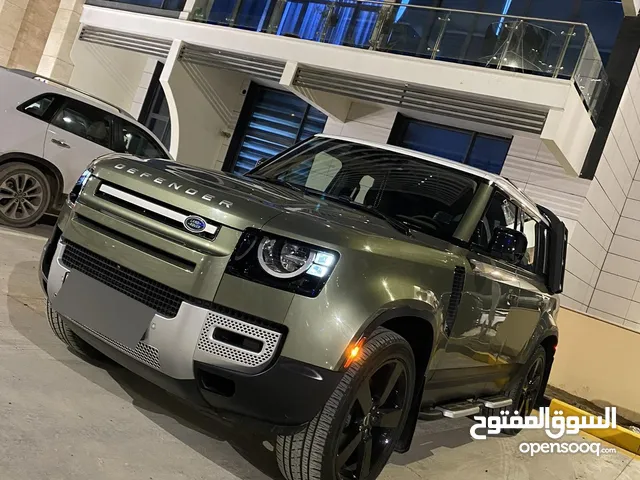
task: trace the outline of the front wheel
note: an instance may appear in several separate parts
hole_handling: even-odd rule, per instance
[[[415,361],[411,347],[402,336],[383,328],[377,328],[363,347],[361,357],[348,368],[339,384],[321,411],[304,430],[295,435],[277,437],[276,452],[279,467],[286,480],[373,480],[379,475],[396,446],[409,412],[415,384]]]
[[[0,222],[11,227],[24,228],[34,225],[48,210],[52,199],[52,189],[48,178],[37,168],[31,165],[19,162],[5,164],[0,169]]]

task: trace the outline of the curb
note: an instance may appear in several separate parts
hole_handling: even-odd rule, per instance
[[[640,455],[640,435],[620,426],[616,426],[616,428],[600,429],[581,429],[581,431],[611,444],[635,455]],[[561,411],[564,417],[570,416],[589,417],[594,417],[594,415],[588,412],[556,399],[551,399],[549,407],[550,412]]]

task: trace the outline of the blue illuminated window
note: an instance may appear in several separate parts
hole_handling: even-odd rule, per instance
[[[492,173],[499,174],[504,164],[511,142],[510,138],[496,136],[414,120],[403,116],[399,114],[390,137],[389,143],[422,152],[463,163]]]
[[[325,115],[296,96],[288,92],[263,87],[253,83],[248,92],[243,109],[231,142],[225,163],[224,169],[235,173],[242,174],[253,168],[257,162],[263,158],[268,158],[277,154],[296,143],[323,131],[327,119]]]

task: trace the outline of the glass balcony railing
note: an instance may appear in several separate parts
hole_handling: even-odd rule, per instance
[[[196,0],[192,13],[192,20],[201,22],[350,47],[549,77],[573,80],[592,116],[596,117],[608,88],[608,82],[604,67],[590,31],[586,24],[546,20],[385,2],[352,0]]]

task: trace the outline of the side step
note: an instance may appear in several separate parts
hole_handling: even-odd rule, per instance
[[[493,409],[506,407],[512,404],[512,400],[503,396],[493,396],[481,399],[465,401],[442,405],[435,407],[435,410],[440,412],[445,417],[454,419],[459,418],[466,417],[480,413],[482,407]]]

